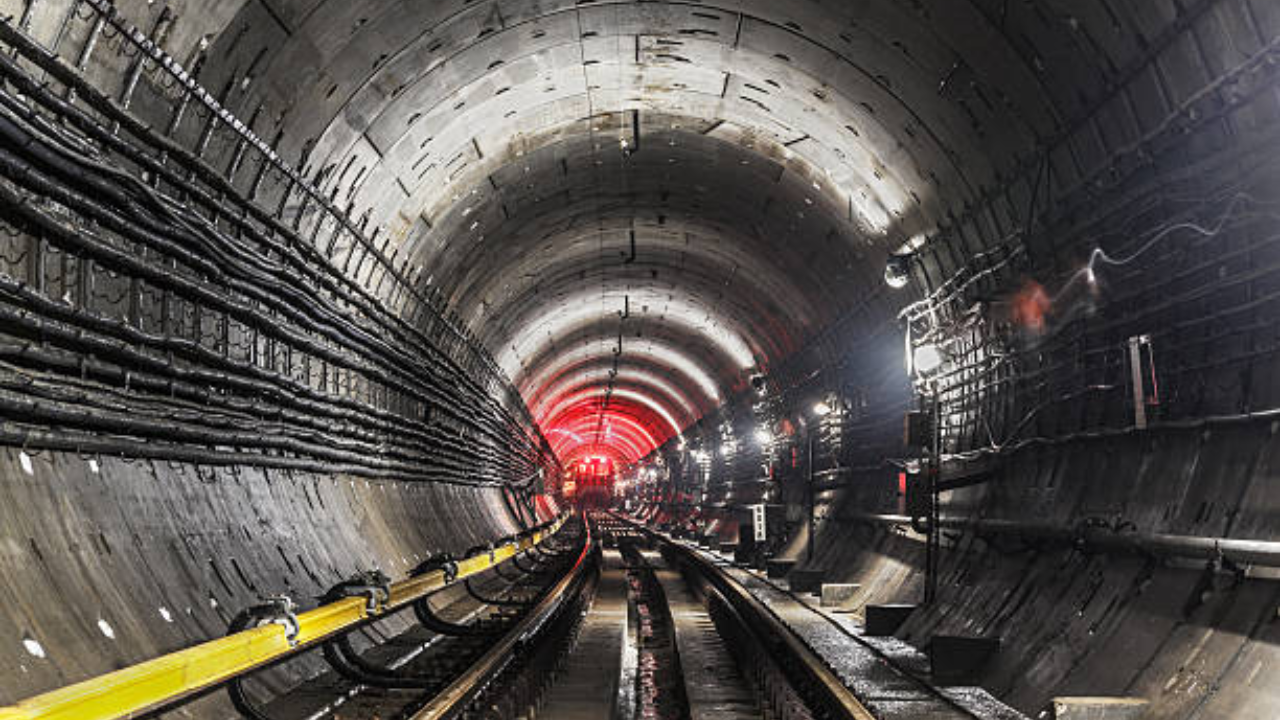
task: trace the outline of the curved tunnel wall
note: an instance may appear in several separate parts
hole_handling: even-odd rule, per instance
[[[433,297],[411,288],[383,242],[324,198],[182,84],[121,44],[128,29],[80,2],[64,6],[28,4],[6,22],[5,101],[3,164],[3,406],[3,598],[12,610],[1,623],[15,645],[3,654],[5,703],[220,636],[236,612],[280,593],[309,608],[327,589],[359,572],[380,568],[396,580],[438,552],[459,553],[510,534],[531,521],[511,498],[537,489],[538,472],[551,483],[559,469],[549,446],[485,349]],[[269,694],[325,670],[319,657],[305,657],[252,681],[251,693]],[[100,41],[113,45],[117,63],[78,63],[91,80],[42,49],[78,43],[87,59]],[[183,709],[188,716],[225,717],[233,713],[220,692]],[[401,617],[372,632],[400,632],[408,622]],[[136,82],[154,92],[135,96]]]
[[[1117,540],[1152,532],[1195,538],[1274,539],[1276,421],[1276,204],[1280,175],[1274,151],[1276,100],[1273,80],[1234,81],[1241,99],[1219,104],[1217,114],[1177,112],[1186,124],[1142,146],[1141,164],[1118,163],[1076,186],[1046,182],[1032,212],[1035,232],[974,257],[982,214],[971,212],[911,258],[917,282],[928,299],[910,319],[915,345],[946,342],[943,365],[919,389],[939,388],[943,422],[942,515],[946,518],[937,604],[916,613],[898,637],[923,647],[935,633],[1000,637],[1002,652],[983,674],[983,684],[1025,712],[1035,713],[1057,694],[1136,695],[1152,699],[1151,717],[1270,717],[1275,711],[1276,642],[1277,592],[1272,568],[1240,562],[1106,550],[1084,540],[1089,532]],[[721,521],[721,538],[735,543],[743,504],[765,500],[803,506],[806,440],[815,437],[818,538],[811,562],[803,519],[784,555],[827,571],[831,580],[861,583],[857,605],[920,600],[926,547],[905,520],[900,472],[913,480],[916,455],[902,446],[901,412],[913,404],[901,331],[853,326],[794,358],[771,376],[764,392],[746,392],[687,435],[684,450],[673,442],[649,460],[660,480],[643,491],[678,514],[691,503]],[[1145,429],[1136,428],[1128,338],[1144,335],[1155,350],[1143,359]],[[1001,531],[1001,523],[1032,525],[1038,532]],[[818,420],[811,409],[821,399],[834,411]],[[1093,261],[1097,248],[1121,263]]]
[[[399,579],[426,558],[446,551],[454,555],[522,529],[489,489],[376,480],[353,476],[252,468],[226,468],[46,452],[21,460],[17,450],[6,450],[1,464],[6,482],[1,503],[6,548],[0,566],[5,581],[0,596],[9,608],[0,626],[13,643],[0,657],[6,676],[3,699],[13,701],[223,635],[235,614],[269,596],[287,595],[306,607],[339,582],[376,567]],[[259,677],[277,691],[328,668],[314,653]],[[226,717],[234,714],[223,693],[216,693],[186,709],[187,716]],[[401,616],[380,625],[377,632],[401,632],[409,622]],[[266,690],[253,680],[251,693]]]
[[[1168,226],[1174,208],[1194,212],[1180,221],[1222,230],[1210,237],[1192,228],[1097,293],[1085,311],[1074,305],[1044,319],[1055,326],[1033,333],[1013,322],[985,329],[1015,367],[1025,362],[1039,373],[1010,373],[1017,383],[982,400],[984,425],[978,433],[965,426],[964,405],[993,385],[990,373],[962,376],[942,405],[955,421],[946,431],[939,601],[915,613],[897,636],[921,648],[936,634],[998,637],[1002,651],[982,673],[982,684],[1027,714],[1038,712],[1055,695],[1132,695],[1152,699],[1151,717],[1268,718],[1276,710],[1277,636],[1280,593],[1271,564],[1120,549],[1104,544],[1158,533],[1193,539],[1231,538],[1273,540],[1276,509],[1275,300],[1271,291],[1275,270],[1275,201],[1279,167],[1270,153],[1243,154],[1203,165],[1194,187],[1203,191],[1214,176],[1228,189],[1153,213],[1151,229],[1125,228],[1138,244]],[[722,541],[738,543],[747,503],[772,502],[789,505],[794,540],[780,552],[805,567],[825,569],[828,581],[858,583],[857,612],[872,603],[920,602],[924,592],[925,542],[906,519],[902,474],[912,483],[917,455],[902,445],[902,412],[913,405],[899,332],[871,335],[846,329],[845,341],[861,350],[832,361],[828,345],[803,353],[771,376],[764,393],[749,391],[658,453],[636,475],[640,498],[664,508],[658,517],[676,522],[693,508],[709,520]],[[1135,429],[1126,341],[1132,334],[1167,327],[1185,331],[1156,335],[1154,371],[1159,381],[1159,403],[1146,406],[1148,428]],[[818,537],[810,560],[806,510],[807,439],[813,435]],[[1158,319],[1136,312],[1134,298],[1158,298]],[[833,409],[825,418],[812,413],[820,400]],[[1179,186],[1161,178],[1161,186],[1178,197]]]
[[[1239,415],[1275,406],[1275,91],[1273,66],[1280,15],[1263,1],[1020,3],[119,3],[119,12],[191,72],[282,158],[281,166],[258,180],[255,150],[244,150],[243,135],[185,105],[172,77],[142,60],[90,3],[8,2],[15,23],[159,132],[195,154],[499,398],[495,406],[477,394],[432,407],[386,406],[423,437],[441,438],[496,480],[526,477],[553,446],[563,458],[593,446],[590,438],[563,445],[566,432],[630,423],[628,461],[665,442],[655,479],[670,483],[645,489],[671,511],[721,516],[762,497],[802,504],[805,438],[813,436],[820,471],[818,561],[861,581],[868,600],[897,600],[919,591],[920,543],[896,531],[871,533],[855,519],[896,510],[901,416],[913,389],[905,371],[899,308],[924,299],[907,318],[915,344],[940,343],[948,461],[944,513],[1001,519],[1033,507],[1064,528],[1105,517],[1114,527],[1265,538],[1274,535],[1267,420],[1234,419],[1242,430],[1182,429],[1211,415]],[[1169,692],[1164,716],[1266,717],[1273,696],[1257,688],[1275,673],[1272,581],[1212,576],[1221,591],[1186,605],[1201,581],[1203,568],[1003,544],[958,532],[947,544],[940,609],[921,614],[902,632],[913,643],[935,630],[1001,632],[1007,650],[986,678],[997,691],[1032,713],[1053,692]],[[401,438],[388,418],[359,448],[371,463],[352,476],[361,504],[339,520],[307,507],[315,523],[333,523],[332,555],[394,566],[410,546],[376,548],[351,531],[365,520],[429,544],[442,542],[431,528],[445,506],[471,537],[498,534],[512,522],[499,508],[496,488],[418,488],[391,476],[359,491],[360,478]],[[1162,385],[1151,430],[1133,432],[1124,344],[1132,335],[1153,334],[1155,375]],[[518,429],[522,451],[511,458],[456,418],[478,407]],[[245,571],[254,586],[297,574],[247,538],[232,556],[254,556],[262,577]],[[1097,266],[1094,288],[1079,283],[1096,247],[1120,259],[1160,235],[1136,264]],[[909,253],[912,287],[895,293],[881,281],[888,253]],[[6,240],[7,276],[36,287],[20,242]],[[210,510],[191,510],[204,528],[237,482],[198,488]],[[155,482],[178,493],[209,470],[161,468]],[[36,604],[12,628],[58,626],[61,610]],[[76,499],[84,460],[73,452],[53,456]],[[673,438],[664,414],[614,388],[636,391],[682,423],[701,420]],[[47,297],[83,302],[64,278],[43,288]],[[1155,658],[1106,672],[1120,650]],[[305,486],[272,452],[253,459]],[[120,297],[107,275],[88,267],[102,297]],[[140,391],[143,385],[93,368],[96,380]],[[297,507],[297,496],[261,501],[283,517]],[[24,569],[50,550],[13,550]],[[49,671],[13,694],[58,683]],[[615,384],[609,371],[642,371],[640,379]],[[819,422],[809,411],[819,399],[834,409]],[[644,372],[679,390],[691,412]],[[31,547],[30,535],[12,534],[10,548]],[[412,499],[387,507],[369,493]],[[205,582],[161,587],[188,595]],[[62,359],[62,374],[72,376],[80,356]],[[85,544],[61,550],[65,568]]]

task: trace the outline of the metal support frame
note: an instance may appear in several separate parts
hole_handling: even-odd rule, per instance
[[[814,558],[816,525],[815,518],[816,511],[814,454],[814,440],[811,428],[806,423],[807,464],[806,494],[807,506],[807,544],[806,552],[807,562],[812,562]]]
[[[929,409],[931,420],[929,453],[927,467],[928,497],[928,519],[926,541],[926,572],[924,596],[924,603],[929,604],[937,600],[937,594],[940,553],[940,512],[939,483],[941,468],[942,429],[941,424],[941,398],[935,387],[928,397]]]

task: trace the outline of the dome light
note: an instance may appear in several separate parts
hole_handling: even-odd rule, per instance
[[[813,407],[813,413],[819,417],[824,417],[832,412],[832,408],[824,401],[818,401]]]

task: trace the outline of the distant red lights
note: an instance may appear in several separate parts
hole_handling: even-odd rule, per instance
[[[612,398],[603,410],[599,398],[585,397],[580,401],[563,406],[552,416],[539,418],[543,431],[555,452],[564,462],[577,461],[586,453],[599,454],[599,447],[609,447],[616,463],[633,462],[646,455],[672,435],[669,424],[645,405],[623,398]]]

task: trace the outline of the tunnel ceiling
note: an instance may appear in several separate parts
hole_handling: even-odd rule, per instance
[[[269,137],[340,203],[374,226],[416,282],[439,293],[491,350],[564,460],[592,451],[634,460],[770,370],[835,318],[867,305],[886,317],[902,299],[889,297],[880,279],[886,254],[929,235],[1035,156],[1038,147],[1091,107],[1138,50],[1138,39],[1171,22],[1173,4],[1138,2],[1091,3],[1068,14],[1069,3],[744,0],[737,2],[382,2],[264,0],[206,15],[194,10],[172,32],[208,35],[201,80]]]

